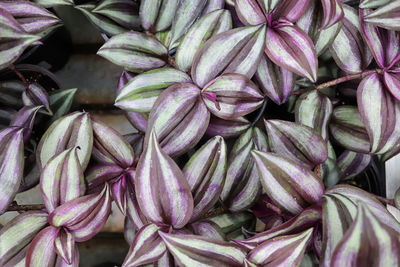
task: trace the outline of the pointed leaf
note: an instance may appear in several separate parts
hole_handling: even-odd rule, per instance
[[[204,16],[194,23],[187,33],[183,38],[177,50],[175,60],[176,64],[180,70],[185,71],[190,71],[194,59],[196,54],[206,41],[213,36],[231,29],[232,27],[232,21],[231,16],[229,11],[220,9],[221,10],[216,10]]]
[[[315,131],[309,127],[296,123],[279,120],[264,120],[269,140],[271,147],[271,151],[275,152],[279,155],[288,158],[301,165],[312,168],[316,165],[322,163],[327,159],[328,153],[327,145],[320,135]]]
[[[57,236],[59,229],[52,226],[48,226],[39,232],[33,240],[29,246],[26,256],[26,267],[40,267],[38,266],[46,267],[50,267],[54,266],[56,259],[56,254],[54,248],[54,242]]]
[[[136,171],[135,185],[136,195],[140,208],[146,217],[152,222],[157,223],[171,224],[175,228],[182,228],[188,222],[192,215],[193,211],[193,199],[188,182],[177,165],[161,148],[157,141],[155,132],[153,130],[150,135],[147,147],[139,161]]]
[[[328,140],[328,124],[330,120],[333,109],[332,103],[328,97],[321,93],[316,90],[314,90],[307,93],[302,94],[296,102],[295,110],[296,122],[313,128],[316,133],[322,136],[324,140]]]
[[[357,101],[361,118],[364,123],[371,142],[370,152],[379,154],[384,153],[391,149],[394,145],[398,143],[400,139],[400,124],[399,120],[400,112],[400,103],[391,96],[386,90],[380,76],[376,73],[368,76],[362,80],[357,90]]]
[[[51,124],[40,140],[36,153],[36,157],[40,168],[43,168],[52,157],[69,148],[79,146],[78,157],[83,170],[85,170],[91,154],[93,143],[92,125],[88,113],[79,112],[75,112],[60,118]]]
[[[262,24],[266,22],[266,16],[265,11],[259,3],[262,1],[252,0],[236,0],[234,4],[235,4],[235,9],[238,16],[241,22],[246,25],[257,25]]]
[[[363,9],[370,8],[376,8],[384,5],[392,1],[390,0],[362,0],[364,1],[359,1],[361,2],[359,6],[359,7]]]
[[[0,42],[0,70],[5,68],[9,65],[16,61],[26,48],[32,44],[40,39],[40,36],[29,34],[25,31],[19,23],[15,20],[11,14],[4,9],[0,7],[0,31],[2,34],[2,39]]]
[[[149,129],[152,129],[155,133],[163,150],[169,155],[173,157],[183,154],[199,142],[207,128],[210,114],[200,97],[200,91],[195,85],[186,83],[181,83],[170,86],[162,92],[156,101],[149,117],[145,140],[149,140]]]
[[[280,67],[275,64],[265,55],[263,55],[257,70],[255,76],[263,92],[272,100],[279,105],[284,103],[288,98],[294,89],[295,81],[295,76],[292,72]]]
[[[158,32],[166,30],[171,25],[175,15],[179,2],[178,0],[169,0],[165,1],[155,0],[145,0],[140,3],[140,19],[143,29],[151,31]]]
[[[28,246],[31,241],[40,230],[46,226],[47,222],[47,213],[42,211],[28,211],[19,215],[7,223],[4,227],[0,229],[0,265],[5,266],[14,260],[12,258],[18,257],[18,253],[22,250]]]
[[[386,29],[393,30],[397,31],[400,30],[400,0],[395,0],[383,5],[369,14],[364,18],[365,21]]]
[[[72,265],[75,255],[75,241],[73,236],[69,231],[64,228],[60,230],[56,238],[54,241],[54,247],[55,251],[58,255],[60,257],[68,264]]]
[[[149,112],[157,98],[165,88],[175,83],[191,83],[191,79],[186,73],[170,68],[161,68],[146,72],[136,76],[124,85],[118,93],[115,103],[116,106],[122,109],[137,112]]]
[[[225,184],[221,193],[221,200],[228,206],[230,211],[235,212],[246,210],[254,204],[262,190],[260,180],[257,169],[250,155],[251,150],[255,149],[266,152],[270,150],[269,149],[267,141],[267,137],[259,128],[255,127],[248,130],[237,138],[229,155],[229,161]]]
[[[178,46],[181,39],[201,13],[207,2],[207,0],[181,0],[176,11],[172,24],[171,29],[171,42],[169,46],[169,50],[170,50]]]
[[[87,183],[88,187],[88,193],[93,193],[102,190],[106,182],[110,182],[121,175],[124,171],[124,169],[117,165],[112,163],[99,163],[89,168],[85,173],[85,179]]]
[[[2,1],[1,7],[11,14],[21,25],[23,29],[27,32],[32,34],[36,34],[44,31],[52,26],[60,23],[61,21],[56,15],[34,3],[27,1]]]
[[[0,192],[0,214],[4,213],[13,200],[18,190],[23,176],[24,166],[24,153],[23,130],[16,127],[9,127],[0,131],[0,185],[1,183]]]
[[[217,224],[212,221],[208,220],[203,220],[205,221],[200,221],[189,224],[192,231],[195,235],[198,235],[206,237],[213,239],[224,241],[225,239],[225,235],[222,230]]]
[[[123,136],[115,130],[113,128],[109,127],[101,122],[92,119],[92,124],[94,139],[93,154],[94,158],[100,162],[107,163],[115,163],[123,168],[127,168],[132,166],[135,158],[133,150],[129,143],[125,140]]]
[[[164,66],[166,63],[164,59],[167,55],[167,50],[163,45],[153,38],[139,32],[130,31],[125,33],[119,34],[109,39],[100,49],[97,54],[118,65],[123,67],[132,72],[139,73]]]
[[[32,83],[33,84],[29,84],[29,86],[24,92],[22,95],[22,99],[25,106],[39,106],[43,105],[46,109],[47,113],[52,114],[50,107],[50,101],[49,96],[44,88],[38,84]]]
[[[157,261],[162,255],[166,253],[166,247],[158,232],[162,228],[154,224],[148,224],[144,226],[137,232],[122,266],[124,267],[133,266],[138,266]]]
[[[356,107],[343,105],[345,106],[340,106],[334,109],[332,116],[331,121],[329,125],[331,135],[334,140],[346,149],[349,150],[361,153],[368,153],[370,150],[370,143],[368,135],[359,113]]]
[[[264,100],[263,96],[255,84],[249,80],[246,76],[239,74],[235,74],[224,74],[211,81],[203,88],[201,95],[202,95],[202,99],[210,112],[214,114],[214,115],[223,119],[232,119],[249,114],[261,106]]]
[[[282,0],[284,1],[280,1],[274,9],[272,13],[274,19],[284,18],[294,23],[298,20],[308,7],[310,1],[308,0]]]
[[[208,211],[215,205],[218,200],[224,184],[227,166],[227,150],[225,142],[223,138],[218,135],[207,142],[194,153],[184,167],[182,171],[189,184],[193,196],[194,204],[193,214],[191,218],[192,222]]]
[[[336,247],[332,257],[331,266],[364,266],[368,265],[373,266],[397,266],[400,264],[398,256],[400,252],[400,243],[397,232],[381,223],[364,204],[360,204],[357,211],[357,215],[353,223],[348,230],[341,241]]]
[[[262,55],[265,39],[265,26],[247,26],[226,31],[211,38],[203,45],[197,53],[194,59],[191,74],[194,82],[201,87],[203,87],[214,78],[223,73],[237,73],[245,75],[250,79],[255,72]]]
[[[128,29],[139,29],[139,14],[138,5],[136,2],[127,0],[101,0],[91,12],[102,15],[114,21],[120,25]]]
[[[347,150],[341,154],[337,160],[338,166],[340,168],[341,178],[342,180],[347,179],[349,179],[355,176],[356,176],[365,170],[369,165],[372,159],[372,156],[368,154],[357,153],[352,151]]]
[[[141,229],[144,225],[149,223],[149,221],[145,216],[141,210],[137,201],[135,191],[134,193],[132,189],[127,192],[127,200],[126,215],[135,228],[137,230]]]
[[[50,159],[43,169],[40,176],[40,187],[45,206],[48,212],[50,213],[57,207],[69,201],[84,195],[85,189],[85,182],[82,169],[77,154],[78,148],[71,148],[64,151]]]
[[[284,223],[270,229],[264,232],[256,234],[252,237],[245,240],[234,240],[238,243],[250,250],[254,249],[259,245],[267,241],[279,236],[286,235],[290,235],[299,233],[311,227],[315,226],[316,223],[321,220],[322,214],[321,207],[313,206],[306,209],[296,216],[290,219]]]
[[[281,236],[270,240],[263,243],[250,252],[247,259],[253,263],[262,265],[281,266],[299,266],[303,258],[307,245],[311,238],[313,231],[313,227],[307,230],[298,234],[293,235]]]
[[[322,4],[324,13],[324,17],[322,23],[321,28],[326,28],[330,27],[336,23],[340,22],[343,18],[344,17],[344,13],[340,0],[321,0]]]
[[[387,89],[389,90],[393,97],[395,97],[397,101],[400,101],[400,74],[398,73],[391,73],[387,71],[385,71],[383,75],[383,79]]]
[[[337,65],[344,71],[348,73],[356,73],[361,72],[368,67],[372,59],[372,55],[363,41],[361,33],[361,28],[358,15],[356,10],[349,6],[344,4],[343,7],[345,16],[342,22],[342,26],[340,31],[333,42],[330,47],[330,51]]]
[[[312,41],[308,35],[298,27],[287,21],[283,21],[273,28],[268,27],[266,35],[265,51],[271,61],[272,61],[279,66],[287,69],[299,75],[308,79],[313,82],[316,82],[317,76],[318,62],[315,48]]]
[[[244,117],[239,117],[235,119],[231,120],[226,120],[213,116],[211,116],[210,123],[207,129],[206,134],[210,136],[215,136],[219,135],[225,138],[227,138],[237,136],[244,132],[248,129],[250,128],[250,122]]]
[[[191,235],[176,235],[159,232],[160,235],[164,241],[168,249],[173,255],[180,266],[242,266],[246,254],[243,248],[235,244],[224,241],[221,241],[199,236]]]
[[[262,184],[268,195],[276,204],[284,210],[292,214],[297,214],[312,204],[317,203],[321,200],[324,189],[322,182],[316,175],[309,170],[298,165],[294,162],[279,156],[273,153],[269,153],[257,151],[252,151],[252,156],[254,159],[259,172]]]
[[[74,89],[58,90],[53,91],[50,95],[50,107],[53,113],[53,116],[51,117],[51,121],[53,121],[68,113],[70,110],[75,94],[77,90],[75,87]]]
[[[24,142],[28,142],[29,139],[31,135],[33,126],[35,121],[35,119],[37,112],[44,106],[24,106],[16,113],[10,123],[10,126],[18,127],[22,127],[24,131]]]

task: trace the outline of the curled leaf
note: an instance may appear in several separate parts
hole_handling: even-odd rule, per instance
[[[352,151],[347,150],[341,154],[337,160],[341,175],[340,175],[342,180],[345,179],[349,179],[359,174],[365,170],[369,165],[372,159],[372,156],[368,154],[357,153]]]

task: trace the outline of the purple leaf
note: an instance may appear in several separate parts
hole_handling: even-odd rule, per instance
[[[203,10],[206,5],[207,0],[181,0],[175,13],[171,28],[171,39],[169,47],[169,50],[171,50],[179,45],[182,37],[188,31],[191,26],[199,16]]]
[[[42,169],[52,157],[69,148],[79,146],[78,157],[83,170],[85,170],[91,155],[93,143],[93,135],[91,121],[88,113],[80,112],[75,112],[57,119],[47,130],[42,137],[37,147],[36,156],[39,168]]]
[[[321,24],[321,28],[323,29],[328,28],[342,20],[344,16],[344,12],[340,0],[321,0],[323,8],[324,14],[324,16]]]
[[[186,83],[179,83],[171,86],[164,90],[154,104],[154,109],[150,112],[145,140],[149,139],[150,130],[154,131],[163,150],[169,155],[173,157],[183,154],[198,143],[206,130],[208,125],[210,114],[200,97],[200,91],[195,85]]]
[[[175,60],[177,67],[181,70],[186,72],[190,71],[196,54],[206,41],[213,36],[231,29],[232,25],[231,16],[229,11],[221,9],[212,12],[204,16],[197,21],[189,30],[182,40],[177,50]],[[208,3],[216,2],[214,1],[209,1]]]
[[[234,240],[238,243],[250,250],[254,249],[259,245],[267,241],[279,236],[286,235],[290,235],[294,234],[299,233],[311,227],[315,226],[316,223],[321,220],[322,214],[321,207],[313,206],[306,209],[296,216],[290,219],[284,223],[270,229],[264,232],[256,234],[256,235],[248,239],[244,240]]]
[[[380,7],[364,17],[365,21],[386,29],[391,30],[397,31],[400,30],[400,1],[398,0],[394,0]]]
[[[50,100],[49,95],[48,95],[46,90],[41,86],[33,83],[28,85],[30,86],[23,92],[22,96],[22,100],[25,106],[44,106],[48,115],[52,115],[52,112],[50,108]]]
[[[246,130],[250,128],[250,122],[244,117],[239,117],[235,119],[231,120],[226,120],[213,116],[211,116],[210,123],[207,129],[206,134],[210,136],[215,136],[219,135],[225,138],[227,138],[237,136],[246,131]]]
[[[35,35],[27,33],[19,23],[15,20],[11,14],[4,9],[0,7],[0,31],[2,35],[2,39],[0,42],[0,70],[5,68],[9,65],[16,61],[26,48],[32,44],[40,39],[40,36]]]
[[[55,209],[49,216],[49,223],[56,227],[67,227],[74,237],[76,242],[82,242],[90,239],[100,231],[106,222],[111,210],[111,199],[108,185],[106,184],[101,192],[95,193],[74,199],[74,200],[67,202]]]
[[[137,73],[154,69],[164,66],[166,63],[163,58],[167,56],[167,49],[159,42],[153,38],[148,36],[143,33],[132,31],[116,35],[109,39],[100,49],[97,54],[118,65],[123,67],[128,70]]]
[[[18,257],[19,252],[25,250],[31,241],[35,236],[47,223],[47,213],[42,211],[28,211],[19,215],[7,223],[4,227],[0,229],[0,266],[11,266],[13,261]]]
[[[264,188],[269,197],[281,208],[291,214],[297,214],[312,204],[320,202],[324,189],[322,182],[316,175],[306,168],[299,165],[292,161],[279,156],[273,153],[269,153],[257,151],[253,151],[252,154],[259,172],[259,175]]]
[[[54,247],[55,251],[64,261],[66,263],[70,265],[74,262],[75,254],[75,240],[73,236],[67,229],[63,228],[61,228],[58,232],[57,236],[54,241]]]
[[[399,142],[400,138],[400,123],[398,119],[400,115],[400,103],[391,96],[386,90],[382,81],[382,78],[376,73],[368,76],[362,80],[357,90],[357,97],[358,107],[362,120],[364,123],[371,142],[370,152],[381,154],[390,150],[393,146]]]
[[[115,130],[99,121],[92,119],[92,124],[94,139],[94,144],[92,154],[96,160],[102,163],[113,163],[118,165],[123,168],[127,168],[132,166],[135,158],[133,150],[129,143],[125,140],[123,136]]]
[[[144,226],[137,232],[123,263],[123,267],[135,266],[139,266],[157,261],[159,259],[166,253],[166,246],[161,238],[158,233],[162,228],[154,224],[148,224]]]
[[[290,95],[294,89],[295,81],[295,76],[292,72],[278,66],[271,62],[264,53],[261,59],[260,63],[256,72],[255,76],[263,92],[272,100],[279,105],[285,103]]]
[[[313,82],[316,82],[317,78],[318,61],[314,45],[309,36],[297,26],[287,21],[279,21],[277,25],[272,28],[268,27],[267,29],[265,47],[265,53],[268,55],[269,59],[279,66],[289,70],[299,75],[308,79]]]
[[[157,141],[155,132],[151,130],[148,144],[139,161],[136,171],[135,184],[136,196],[141,210],[146,217],[154,223],[170,224],[175,228],[182,228],[191,218],[193,211],[193,199],[188,182],[177,165],[161,148]]]
[[[266,16],[264,8],[260,2],[262,2],[263,1],[253,0],[236,0],[235,3],[235,8],[240,21],[246,25],[257,25],[262,24],[266,22]]]
[[[259,62],[261,58],[265,41],[265,26],[248,26],[230,30],[219,34],[209,39],[200,49],[197,53],[192,65],[191,74],[193,80],[198,86],[203,87],[213,79],[219,75],[225,73],[239,73],[251,78],[256,71]]]
[[[101,191],[103,188],[105,182],[111,182],[122,174],[124,170],[123,168],[115,164],[109,163],[100,163],[90,167],[85,173],[85,179],[87,183],[88,187],[88,193],[91,193]]]
[[[370,143],[368,135],[360,115],[356,107],[343,105],[338,107],[334,109],[329,127],[331,136],[334,140],[346,149],[349,150],[361,153],[369,153],[370,149]]]
[[[284,18],[293,23],[297,21],[306,10],[310,1],[311,0],[282,0],[284,1],[280,1],[274,9],[272,13],[272,17],[274,20],[278,20],[280,18]]]
[[[330,51],[337,65],[344,71],[348,73],[356,73],[361,72],[366,69],[372,60],[372,56],[368,48],[363,41],[361,33],[361,28],[358,15],[356,10],[349,6],[344,4],[343,7],[345,16],[343,20],[341,29],[330,47]]]
[[[179,1],[177,0],[159,1],[161,0],[145,0],[140,2],[140,10],[139,12],[141,25],[144,30],[148,31],[157,32],[166,30],[172,23]]]
[[[28,1],[1,1],[1,7],[11,14],[21,25],[23,29],[27,32],[32,34],[36,34],[40,33],[61,22],[59,18],[52,13],[36,4]]]
[[[23,129],[15,127],[9,127],[0,131],[0,185],[1,183],[0,192],[0,214],[3,214],[13,200],[18,190],[23,176],[24,166],[24,152],[23,133]]]
[[[340,242],[336,247],[332,256],[331,266],[335,267],[340,266],[396,266],[400,264],[399,261],[398,256],[400,252],[400,243],[397,232],[381,223],[363,203],[358,206],[356,218]]]
[[[137,201],[135,192],[131,192],[134,190],[129,190],[127,193],[127,202],[126,213],[127,219],[128,217],[131,223],[132,223],[136,230],[138,230],[144,226],[144,225],[149,223],[149,221],[145,216],[141,210]]]
[[[205,220],[203,221],[198,221],[190,224],[189,226],[192,231],[195,235],[198,235],[210,238],[212,239],[224,241],[225,239],[225,235],[220,227],[214,222],[209,220]]]
[[[282,236],[269,240],[261,244],[251,251],[247,257],[249,261],[255,264],[264,266],[268,265],[273,266],[299,266],[302,260],[308,244],[312,236],[313,228],[311,228],[298,234]]]
[[[230,211],[235,212],[246,210],[253,205],[261,193],[262,189],[257,169],[250,155],[251,150],[255,149],[266,152],[270,150],[269,149],[267,141],[267,137],[259,128],[255,127],[249,129],[239,137],[234,144],[228,158],[229,158],[228,169],[224,186],[221,195],[221,199],[229,209]]]
[[[246,255],[244,249],[237,245],[229,242],[216,240],[200,236],[190,235],[180,235],[168,234],[158,231],[164,241],[168,249],[174,257],[179,266],[237,266],[242,266],[244,259]]]
[[[125,113],[127,118],[129,121],[134,127],[135,128],[142,132],[146,132],[148,115],[147,113],[141,113],[130,111],[128,111]]]
[[[353,202],[353,205],[359,205],[359,203],[363,203],[368,206],[370,210],[374,215],[376,217],[384,224],[398,232],[400,232],[400,222],[397,222],[396,220],[376,198],[371,194],[365,191],[353,186],[347,185],[337,185],[326,190],[325,194],[340,194],[346,197]]]
[[[225,0],[208,0],[207,3],[204,8],[202,12],[201,17],[216,10],[223,9],[225,4]]]
[[[332,103],[329,98],[325,95],[315,90],[306,93],[301,95],[296,102],[295,111],[296,122],[304,125],[313,128],[316,133],[322,136],[324,140],[328,140],[328,126],[331,116],[333,109]]]
[[[207,142],[194,153],[184,167],[182,171],[189,184],[193,196],[194,204],[193,214],[191,218],[192,222],[200,217],[214,206],[218,200],[224,184],[227,166],[227,150],[225,142],[223,138],[218,135]]]
[[[339,166],[341,176],[341,180],[348,179],[352,178],[352,177],[356,176],[365,170],[369,165],[372,159],[372,156],[368,154],[357,153],[352,151],[346,150],[341,154],[337,160],[338,168]]]
[[[271,147],[271,151],[275,152],[279,155],[287,158],[302,166],[308,167],[311,169],[317,165],[324,162],[327,158],[328,154],[327,146],[322,137],[318,134],[312,128],[296,123],[279,120],[264,120],[264,122]]]
[[[385,84],[387,89],[389,90],[393,97],[395,97],[397,101],[400,101],[400,73],[394,73],[396,72],[391,73],[390,71],[385,71],[383,75],[383,80]]]
[[[10,126],[18,127],[22,127],[24,131],[24,142],[26,143],[28,142],[31,135],[35,120],[35,119],[37,112],[44,106],[24,106],[16,113],[10,123]]]
[[[263,96],[255,84],[242,74],[224,74],[207,83],[201,93],[203,102],[204,102],[210,112],[216,116],[225,119],[232,119],[249,114],[261,106],[264,100]],[[213,95],[215,99],[210,99],[209,95]]]
[[[48,226],[39,232],[33,240],[29,246],[26,256],[26,267],[53,267],[55,263],[56,259],[56,254],[54,248],[54,242],[57,236],[59,229],[52,226]]]
[[[71,148],[64,151],[50,159],[43,169],[40,176],[40,187],[42,195],[47,211],[50,213],[57,207],[69,201],[84,195],[85,189],[85,183],[82,169],[78,159],[77,152],[78,148]]]
[[[127,111],[141,112],[139,113],[149,112],[157,98],[165,88],[175,83],[179,83],[183,82],[190,83],[192,82],[190,78],[186,73],[170,68],[160,68],[140,74],[129,80],[119,91],[115,101],[115,106]]]

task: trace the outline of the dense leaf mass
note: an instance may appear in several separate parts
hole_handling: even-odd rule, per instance
[[[258,266],[389,267],[400,266],[400,187],[392,200],[386,198],[384,179],[377,168],[400,152],[400,0],[394,0],[314,0],[107,0],[93,1],[55,0],[18,1],[0,0],[0,214],[17,209],[21,213],[0,228],[0,266],[79,266],[80,256],[77,243],[87,241],[102,230],[110,214],[113,201],[125,216],[125,237],[130,247],[122,266],[188,267],[199,266]],[[70,109],[77,89],[65,89],[49,71],[37,65],[17,65],[63,23],[56,14],[58,6],[70,6],[83,13],[106,40],[96,54],[124,69],[116,89],[115,108],[123,112],[136,131],[124,136],[87,111]],[[43,205],[18,205],[14,200],[16,195],[35,186],[40,188]],[[46,76],[54,86],[39,79],[33,79],[32,75]]]

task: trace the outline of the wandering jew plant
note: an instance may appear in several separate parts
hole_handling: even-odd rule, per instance
[[[113,200],[125,216],[125,238],[131,247],[121,266],[188,266],[305,266],[339,267],[346,266],[400,266],[400,188],[393,199],[387,199],[375,184],[385,182],[376,172],[377,167],[400,152],[400,0],[140,0],[111,0],[89,1],[57,0],[14,1],[0,0],[0,74],[15,72],[14,76],[0,75],[0,214],[19,210],[19,215],[0,228],[0,266],[80,266],[77,243],[87,241],[101,230],[110,214]],[[115,107],[122,110],[137,132],[124,136],[84,110],[70,111],[76,89],[63,89],[53,74],[39,66],[20,64],[32,48],[43,44],[44,38],[62,24],[51,8],[66,4],[82,12],[106,40],[96,54],[124,68],[116,90]],[[17,194],[35,186],[40,188],[44,204],[19,205],[13,200]],[[57,86],[52,88],[31,76],[37,73],[47,76]]]

